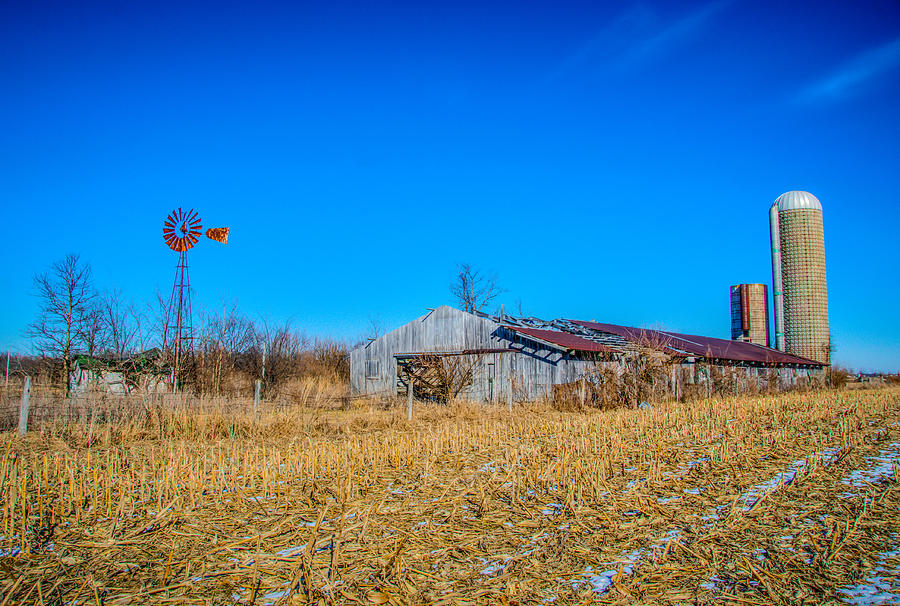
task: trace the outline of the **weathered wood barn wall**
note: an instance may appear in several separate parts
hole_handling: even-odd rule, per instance
[[[355,394],[373,394],[396,395],[406,387],[398,384],[397,355],[414,353],[460,353],[467,350],[509,350],[478,354],[472,384],[461,391],[460,396],[476,400],[505,402],[510,397],[517,401],[533,399],[548,394],[553,385],[577,381],[582,377],[587,366],[594,363],[557,349],[525,341],[495,321],[446,306],[442,306],[393,331],[386,334],[351,352],[351,391]]]
[[[398,375],[398,360],[417,354],[434,353],[448,355],[459,355],[476,350],[472,381],[458,395],[471,400],[491,402],[526,401],[545,397],[551,393],[554,386],[578,381],[596,371],[598,365],[621,365],[621,359],[614,355],[598,356],[596,352],[579,351],[577,346],[562,346],[525,334],[494,317],[464,312],[448,306],[442,306],[352,351],[350,355],[351,393],[392,396],[404,394],[407,387]],[[718,373],[738,373],[747,381],[758,381],[768,373],[777,373],[779,385],[790,386],[802,380],[817,379],[824,375],[822,368],[805,365],[782,364],[765,367],[716,361]],[[701,383],[707,380],[711,370],[698,367],[693,358],[684,358],[674,365],[680,372],[673,372],[672,391],[678,393],[678,382]],[[582,339],[566,335],[570,339]]]

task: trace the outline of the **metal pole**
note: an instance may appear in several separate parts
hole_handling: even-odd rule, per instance
[[[18,435],[23,438],[27,430],[31,384],[31,377],[25,375],[21,400],[20,405],[19,418]]]
[[[257,379],[254,386],[254,393],[253,414],[254,422],[258,416],[258,411],[260,398],[261,386],[261,380]]]
[[[408,386],[407,413],[408,421],[412,420],[413,403],[414,393],[414,382],[412,378],[410,378]]]
[[[5,387],[7,394],[8,392],[9,380],[9,374],[10,354],[10,350],[8,349],[6,365],[6,374],[5,379],[6,383]]]

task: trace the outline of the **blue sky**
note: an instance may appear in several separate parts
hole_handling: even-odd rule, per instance
[[[900,208],[900,6],[896,3],[766,3],[739,1],[686,3],[381,3],[7,3],[0,11],[0,200],[7,227],[2,247],[0,346],[27,351],[22,329],[34,316],[31,277],[71,251],[91,262],[99,288],[118,287],[131,299],[147,300],[170,289],[176,257],[161,241],[162,220],[174,206],[198,208],[205,226],[231,225],[229,245],[202,241],[190,256],[196,308],[236,304],[249,316],[291,322],[311,334],[353,340],[366,333],[373,321],[389,329],[451,299],[448,286],[460,261],[497,274],[507,308],[543,317],[573,317],[728,337],[730,284],[771,281],[767,209],[785,191],[804,188],[819,197],[824,207],[830,314],[838,362],[862,369],[900,370],[900,284],[897,230]]]

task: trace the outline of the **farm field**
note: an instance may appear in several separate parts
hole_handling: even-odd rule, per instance
[[[50,423],[20,439],[12,432],[0,436],[0,535],[0,604],[537,604],[628,603],[693,604],[883,604],[900,602],[900,388],[888,388],[662,403],[653,408],[561,413],[546,405],[520,406],[514,412],[465,404],[420,407],[411,423],[400,408],[341,410],[289,409],[264,413],[257,423],[245,413],[156,409],[115,424],[66,425]]]

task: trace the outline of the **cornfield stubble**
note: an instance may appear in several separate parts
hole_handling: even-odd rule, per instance
[[[1,603],[71,604],[190,603],[202,604],[347,603],[655,603],[814,604],[878,598],[898,600],[900,387],[866,391],[826,391],[655,404],[654,408],[562,413],[543,403],[496,408],[464,403],[441,406],[417,404],[413,422],[406,421],[404,408],[363,401],[343,411],[318,405],[313,387],[302,406],[277,407],[267,402],[254,420],[247,400],[118,400],[119,415],[80,415],[77,420],[43,420],[22,440],[11,431],[0,437]]]

